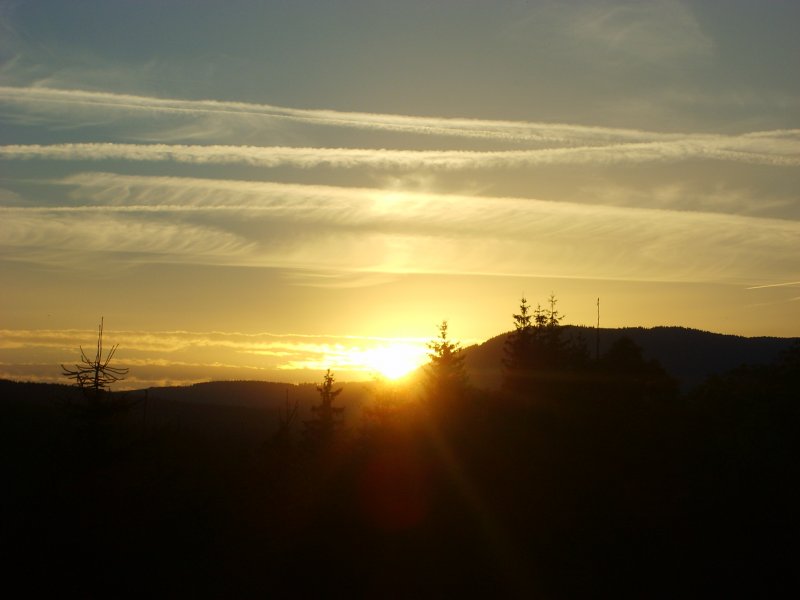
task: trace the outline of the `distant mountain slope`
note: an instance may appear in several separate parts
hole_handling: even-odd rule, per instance
[[[122,418],[149,428],[167,426],[204,435],[241,437],[242,442],[261,443],[275,432],[285,409],[287,397],[292,407],[296,401],[299,408],[292,428],[298,435],[304,428],[303,422],[314,417],[310,407],[319,403],[319,395],[314,384],[294,384],[253,381],[216,381],[185,386],[162,387],[120,392],[120,396],[138,400]],[[41,445],[52,445],[56,439],[68,439],[77,422],[64,407],[65,400],[81,403],[81,396],[76,387],[62,384],[19,382],[0,379],[0,446],[19,442],[21,436],[35,437]],[[364,383],[341,383],[343,390],[335,404],[345,408],[343,415],[345,423],[358,424],[362,406],[372,396],[368,384]]]
[[[794,343],[800,342],[800,338],[759,337],[751,338],[713,333],[680,327],[600,329],[600,353],[604,353],[616,340],[626,336],[642,347],[645,358],[657,360],[687,390],[715,374],[721,374],[743,364],[763,364],[773,362]],[[150,412],[159,404],[179,404],[206,405],[267,411],[277,420],[278,413],[284,410],[288,394],[289,403],[299,402],[298,423],[311,417],[311,406],[320,402],[315,384],[296,384],[256,381],[215,381],[186,386],[149,388]],[[60,384],[39,384],[0,380],[0,396],[4,410],[10,410],[12,406],[27,406],[26,410],[55,411],[59,403],[77,393],[74,387]],[[473,384],[484,389],[498,389],[502,381],[502,364],[504,344],[508,333],[503,333],[480,344],[465,348],[465,363]],[[370,382],[344,382],[337,403],[345,408],[345,421],[356,422],[362,407],[373,395]],[[596,332],[595,328],[566,326],[566,336],[583,337],[591,356],[595,354]],[[419,378],[424,372],[423,366],[410,379]],[[144,390],[135,390],[130,395],[144,395]]]
[[[307,400],[317,396],[313,386],[259,381],[212,381],[183,386],[175,386],[155,387],[148,389],[151,395],[160,399],[199,404],[215,404],[245,406],[265,408],[275,408],[282,407],[288,395],[291,401],[303,399]]]
[[[147,391],[152,399],[196,407],[226,407],[232,409],[254,410],[270,415],[270,429],[276,431],[280,415],[284,413],[287,401],[292,408],[296,402],[298,409],[292,428],[296,433],[302,431],[304,421],[313,418],[311,406],[319,404],[319,395],[314,384],[296,384],[258,381],[211,381],[188,386],[160,387],[151,388]],[[360,416],[363,403],[370,396],[366,384],[350,383],[341,383],[342,391],[335,404],[345,408],[343,415],[345,423],[357,423]]]
[[[300,418],[310,418],[311,406],[319,403],[319,395],[315,384],[295,384],[259,381],[213,381],[184,386],[150,388],[149,392],[151,396],[159,399],[197,404],[208,404],[238,406],[282,411],[287,400],[292,404],[298,402]],[[342,387],[342,393],[337,399],[337,404],[357,413],[369,392],[367,384],[336,382],[335,387]]]
[[[615,341],[627,336],[643,349],[645,358],[658,360],[667,371],[679,381],[684,390],[693,387],[711,375],[723,373],[742,364],[764,364],[776,360],[782,351],[788,348],[800,338],[756,337],[752,338],[714,333],[680,327],[659,327],[651,328],[634,327],[634,328],[600,329],[600,354],[604,353]],[[482,344],[466,348],[466,365],[474,384],[486,388],[498,388],[502,381],[502,363],[504,343],[508,333],[504,333],[488,340]],[[592,357],[596,348],[596,332],[595,328],[567,326],[567,336],[583,336]]]

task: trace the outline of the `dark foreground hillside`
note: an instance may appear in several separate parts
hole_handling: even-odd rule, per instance
[[[2,382],[0,457],[3,478],[2,531],[5,571],[28,590],[93,597],[130,595],[242,597],[292,594],[358,597],[437,597],[458,595],[504,597],[664,597],[756,594],[761,597],[786,597],[796,581],[795,553],[797,509],[799,356],[788,355],[773,365],[743,368],[713,380],[686,397],[654,395],[628,378],[598,378],[574,388],[561,386],[557,399],[535,393],[515,397],[464,390],[461,394],[400,403],[385,395],[364,410],[364,418],[330,438],[277,437],[267,409],[151,401],[147,416],[138,405],[126,413],[94,423],[67,414],[53,400],[67,391]]]
[[[780,355],[794,344],[799,342],[798,338],[748,337],[715,333],[680,327],[657,327],[651,328],[633,327],[606,329],[597,330],[590,327],[564,326],[565,337],[582,341],[593,356],[599,340],[599,351],[601,355],[621,339],[628,338],[641,348],[645,358],[657,360],[679,384],[683,390],[689,390],[714,375],[719,375],[744,364],[769,364],[778,359]],[[508,333],[492,338],[481,344],[466,349],[467,367],[475,383],[486,388],[498,388],[502,379],[502,362]]]

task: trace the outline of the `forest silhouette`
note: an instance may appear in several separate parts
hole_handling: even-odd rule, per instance
[[[443,321],[428,346],[429,363],[407,382],[338,383],[331,369],[306,386],[259,382],[215,382],[194,387],[194,401],[187,401],[187,390],[163,388],[115,394],[101,384],[104,368],[117,368],[102,354],[102,323],[96,360],[81,353],[92,375],[81,378],[79,367],[62,369],[77,385],[50,385],[1,381],[4,564],[29,592],[48,590],[90,597],[134,595],[244,597],[284,593],[362,597],[477,596],[538,598],[714,596],[745,593],[783,597],[798,583],[792,552],[798,513],[798,399],[800,395],[800,342],[788,340],[776,360],[739,366],[687,388],[628,336],[609,338],[600,351],[600,330],[565,326],[553,295],[542,308],[522,299],[495,362],[500,385],[481,386],[468,350],[452,339],[451,323]],[[95,409],[102,402],[114,403],[115,410]]]

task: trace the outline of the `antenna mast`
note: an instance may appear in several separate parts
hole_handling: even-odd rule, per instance
[[[596,360],[599,361],[600,349],[600,299],[598,296],[597,301],[597,315],[596,338]]]

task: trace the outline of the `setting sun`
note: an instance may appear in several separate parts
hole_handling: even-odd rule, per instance
[[[381,375],[390,379],[396,379],[409,373],[423,364],[426,360],[425,348],[417,345],[409,344],[393,344],[363,351],[358,358],[368,369],[373,370]]]

